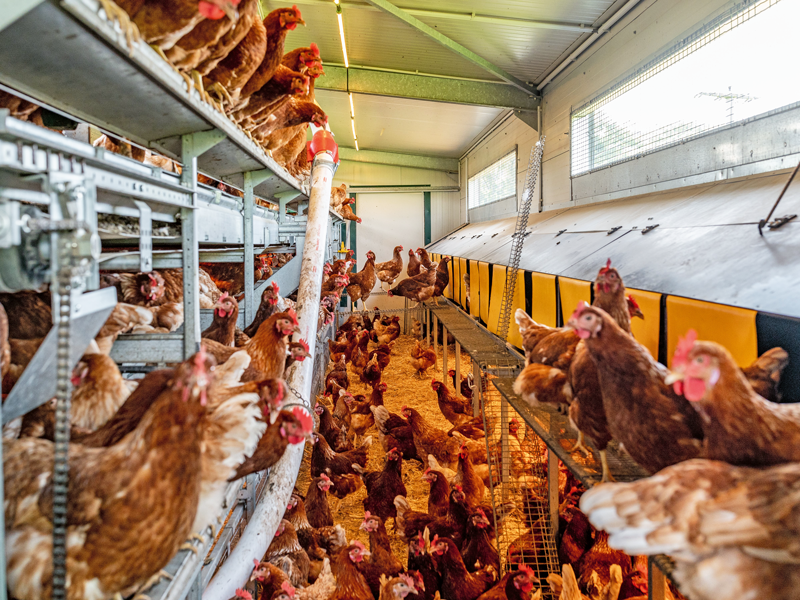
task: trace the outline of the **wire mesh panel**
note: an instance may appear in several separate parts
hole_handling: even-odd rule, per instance
[[[525,423],[491,383],[493,375],[484,373],[482,380],[482,404],[487,433],[487,455],[489,459],[491,502],[494,510],[498,549],[503,573],[523,565],[529,566],[542,581],[548,574],[560,572],[554,532],[551,524],[548,482],[548,465],[547,448]]]

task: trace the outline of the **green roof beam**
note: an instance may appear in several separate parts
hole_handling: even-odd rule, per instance
[[[349,72],[345,67],[326,64],[324,68],[326,73],[315,81],[315,89],[357,93],[363,94],[500,108],[524,111],[535,111],[540,103],[540,97],[532,96],[506,83],[442,77],[404,73],[374,69],[364,69],[351,66]]]
[[[339,146],[339,160],[352,162],[376,164],[441,171],[453,173],[458,171],[458,159],[454,158],[428,156],[360,149],[360,152],[352,148]]]

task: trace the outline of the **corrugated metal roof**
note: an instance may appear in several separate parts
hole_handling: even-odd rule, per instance
[[[565,51],[583,35],[580,31],[540,28],[513,20],[534,20],[573,25],[584,24],[588,29],[623,0],[450,0],[395,0],[396,6],[409,9],[496,17],[513,19],[506,24],[415,14],[416,18],[522,80],[532,82],[547,72]],[[457,157],[468,144],[500,111],[490,109],[362,97],[357,99],[356,118],[360,147],[379,150],[390,150]],[[349,62],[353,65],[484,80],[497,81],[495,76],[391,15],[360,1],[342,0],[344,23]],[[286,42],[286,49],[317,43],[324,62],[342,64],[343,60],[334,3],[321,0],[262,0],[266,12],[296,2],[307,25],[289,33]],[[347,146],[352,144],[347,98],[343,94],[319,93],[318,100],[328,114],[332,129]]]

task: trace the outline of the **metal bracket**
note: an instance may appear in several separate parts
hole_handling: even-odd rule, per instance
[[[773,230],[778,229],[798,216],[796,214],[786,215],[787,216],[780,217],[772,221],[767,224],[768,228]]]
[[[279,202],[279,217],[278,221],[280,225],[286,223],[286,205],[302,193],[296,190],[287,190],[289,191],[280,192],[275,195]]]
[[[133,200],[139,211],[139,236],[140,264],[139,268],[141,272],[148,272],[153,271],[152,217],[152,210],[149,205],[144,202],[137,200]]]
[[[56,362],[57,328],[53,326],[3,405],[3,423],[23,415],[51,399],[56,393]],[[78,296],[72,307],[72,339],[69,368],[72,369],[111,313],[117,301],[115,288],[105,288]]]
[[[567,231],[567,229],[562,229],[554,236],[557,237],[558,237]]]
[[[643,235],[656,228],[659,227],[659,224],[653,224],[655,225],[650,225],[641,230],[642,235]]]
[[[217,128],[211,130],[182,135],[181,139],[182,143],[181,148],[181,157],[183,164],[183,170],[181,174],[181,183],[187,187],[194,189],[196,185],[196,159],[222,141],[228,136]]]
[[[614,226],[616,227],[612,227],[607,233],[607,235],[611,235],[622,228],[622,226]]]

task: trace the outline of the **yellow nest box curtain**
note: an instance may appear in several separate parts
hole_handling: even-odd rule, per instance
[[[563,277],[558,277],[558,283],[560,294],[563,324],[567,322],[572,314],[577,308],[579,301],[583,300],[587,303],[591,303],[591,283],[586,281]]]
[[[556,327],[557,321],[557,299],[556,276],[547,274],[531,272],[532,288],[531,296],[532,300],[531,318],[538,323],[550,327]]]
[[[660,336],[661,310],[661,298],[663,294],[628,288],[626,292],[638,305],[644,318],[631,317],[631,327],[632,333],[637,341],[648,349],[652,357],[658,359]]]
[[[669,296],[666,301],[667,333],[667,358],[669,367],[679,338],[685,335],[690,328],[697,331],[698,339],[717,342],[729,350],[740,367],[749,366],[757,357],[756,311],[725,305],[706,302],[679,297]]]

